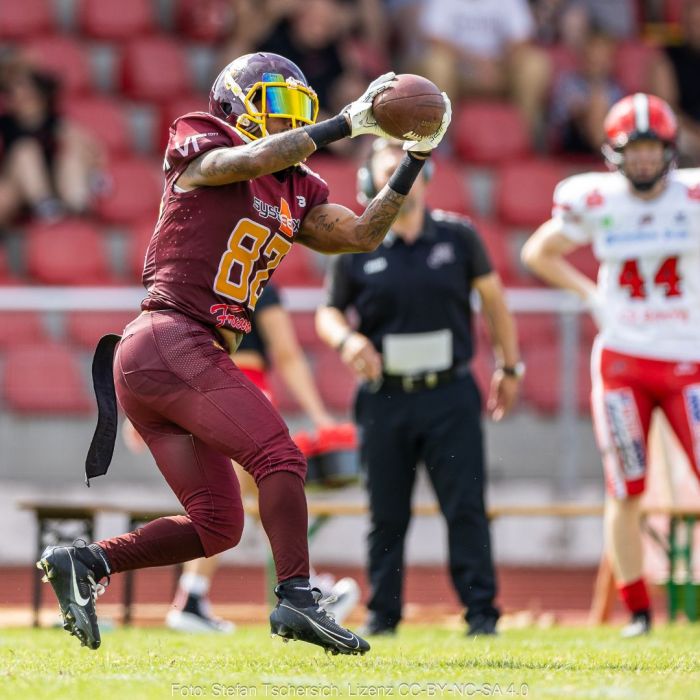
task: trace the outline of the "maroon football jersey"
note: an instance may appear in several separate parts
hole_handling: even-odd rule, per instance
[[[159,219],[147,251],[143,279],[148,295],[141,304],[144,310],[176,309],[206,324],[246,332],[250,331],[250,318],[264,286],[291,247],[307,211],[327,200],[328,188],[324,180],[303,165],[278,174],[221,186],[203,186],[187,192],[178,191],[174,183],[192,160],[210,149],[243,145],[245,141],[241,134],[227,123],[207,113],[197,112],[176,119],[171,128],[164,163],[166,181]]]

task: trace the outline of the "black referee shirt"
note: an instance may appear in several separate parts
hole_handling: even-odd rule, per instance
[[[259,312],[268,307],[281,305],[281,301],[277,290],[272,283],[268,283],[263,289],[260,297],[257,302],[251,325],[251,331],[243,336],[237,350],[248,350],[258,352],[263,358],[266,366],[270,365],[265,343],[256,326],[256,317]]]
[[[352,306],[359,315],[359,332],[367,336],[380,353],[385,334],[419,333],[450,329],[453,336],[453,364],[469,361],[474,353],[470,297],[473,279],[492,272],[491,262],[481,240],[469,220],[449,213],[428,211],[422,232],[415,242],[408,244],[390,231],[378,249],[370,253],[344,254],[333,259],[327,282],[328,294],[327,305],[344,311]]]

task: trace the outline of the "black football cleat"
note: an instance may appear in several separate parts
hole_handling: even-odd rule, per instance
[[[621,634],[622,638],[632,638],[647,635],[651,632],[652,626],[651,613],[647,610],[634,613],[631,618],[631,621],[622,629]]]
[[[270,616],[271,634],[281,636],[284,641],[293,640],[298,640],[318,645],[334,655],[341,654],[365,654],[371,647],[366,641],[349,630],[342,627],[336,623],[332,615],[326,612],[322,606],[321,595],[319,589],[312,589],[315,604],[307,607],[301,607],[292,603],[288,598],[282,596]],[[278,587],[276,594],[281,597]]]
[[[76,546],[48,546],[35,566],[44,571],[43,581],[50,583],[58,600],[64,623],[63,628],[79,639],[82,645],[94,650],[100,646],[101,641],[95,607],[96,598],[104,591],[104,586],[96,582],[94,572],[76,556]]]

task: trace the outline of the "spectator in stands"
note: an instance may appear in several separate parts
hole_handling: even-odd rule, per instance
[[[10,60],[4,67],[0,76],[0,214],[0,223],[10,221],[26,206],[37,217],[53,219],[67,212],[82,214],[90,208],[92,175],[99,161],[99,152],[95,144],[78,128],[63,118],[58,107],[58,85],[54,78],[18,60]]]
[[[700,156],[700,83],[698,79],[700,72],[700,0],[686,0],[683,7],[683,21],[681,25],[683,38],[680,44],[667,46],[652,66],[651,75],[651,89],[653,93],[664,99],[673,107],[679,118],[680,126],[679,148],[680,156],[688,165],[695,164]]]
[[[496,421],[503,417],[515,403],[522,370],[513,320],[507,309],[498,275],[494,272],[479,236],[469,222],[455,215],[432,213],[425,209],[425,178],[419,179],[407,197],[384,243],[372,252],[337,256],[330,274],[327,305],[317,310],[316,323],[320,337],[337,351],[362,382],[356,401],[356,419],[360,428],[362,463],[366,470],[371,519],[368,558],[371,593],[366,634],[392,634],[401,620],[405,538],[411,515],[411,496],[418,463],[424,461],[447,523],[451,580],[465,608],[470,635],[494,634],[499,613],[494,604],[496,587],[483,494],[485,480],[481,425],[481,398],[469,366],[475,349],[471,328],[471,290],[478,291],[499,363],[492,380],[487,409]],[[402,155],[400,144],[382,139],[374,142],[372,153],[360,177],[362,194],[369,199],[385,184]],[[359,316],[359,331],[352,330],[344,314],[352,306]]]
[[[573,49],[579,49],[591,30],[595,27],[617,39],[629,39],[634,37],[637,31],[636,8],[633,0],[533,0],[532,6],[537,28],[537,39],[545,43],[563,42],[567,46]]]
[[[454,99],[477,96],[511,97],[520,109],[529,126],[531,132],[539,141],[546,93],[550,81],[551,67],[546,53],[532,44],[535,26],[527,0],[472,0],[465,2],[458,0],[425,0],[419,26],[428,42],[424,73]]]
[[[244,336],[232,359],[247,377],[274,403],[274,399],[267,377],[271,361],[293,395],[317,429],[335,426],[335,421],[326,409],[315,385],[312,373],[297,339],[291,317],[282,305],[278,292],[272,284],[267,284],[257,304],[251,332]],[[174,630],[186,632],[232,632],[233,626],[230,622],[215,617],[211,611],[208,598],[211,581],[219,565],[219,556],[193,560],[185,564],[173,605],[166,618],[166,625]],[[311,584],[321,589],[325,600],[332,596],[336,599],[323,605],[332,614],[340,624],[354,608],[359,598],[359,587],[353,579],[343,578],[336,582],[328,573],[320,577],[312,574]],[[124,438],[131,451],[142,452],[146,450],[145,442],[127,419],[124,424]],[[257,488],[253,479],[241,466],[233,462],[243,496],[257,496]]]
[[[286,56],[299,66],[314,86],[319,100],[321,115],[335,113],[352,99],[366,82],[367,75],[375,76],[386,68],[382,54],[383,40],[383,14],[377,0],[363,0],[360,4],[343,0],[293,0],[280,3],[270,0],[264,3],[266,12],[261,13],[258,3],[244,1],[240,5],[235,31],[225,48],[226,60],[254,50],[276,53]]]
[[[552,92],[550,112],[551,136],[555,150],[573,154],[595,154],[598,158],[604,139],[603,121],[610,107],[623,96],[624,91],[613,77],[615,42],[611,36],[594,29],[590,32],[581,48],[578,70],[563,72],[556,81]]]

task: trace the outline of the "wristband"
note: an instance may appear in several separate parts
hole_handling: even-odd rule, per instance
[[[351,128],[343,114],[340,114],[330,119],[311,125],[303,127],[304,130],[314,142],[317,149],[339,140],[351,134]]]
[[[409,153],[406,153],[403,159],[388,181],[388,186],[396,193],[404,196],[408,194],[411,187],[420,173],[425,163],[426,159],[420,159],[416,158]]]
[[[515,378],[520,379],[525,375],[525,364],[521,361],[517,361],[513,366],[501,365],[497,368],[504,373],[504,375]]]

